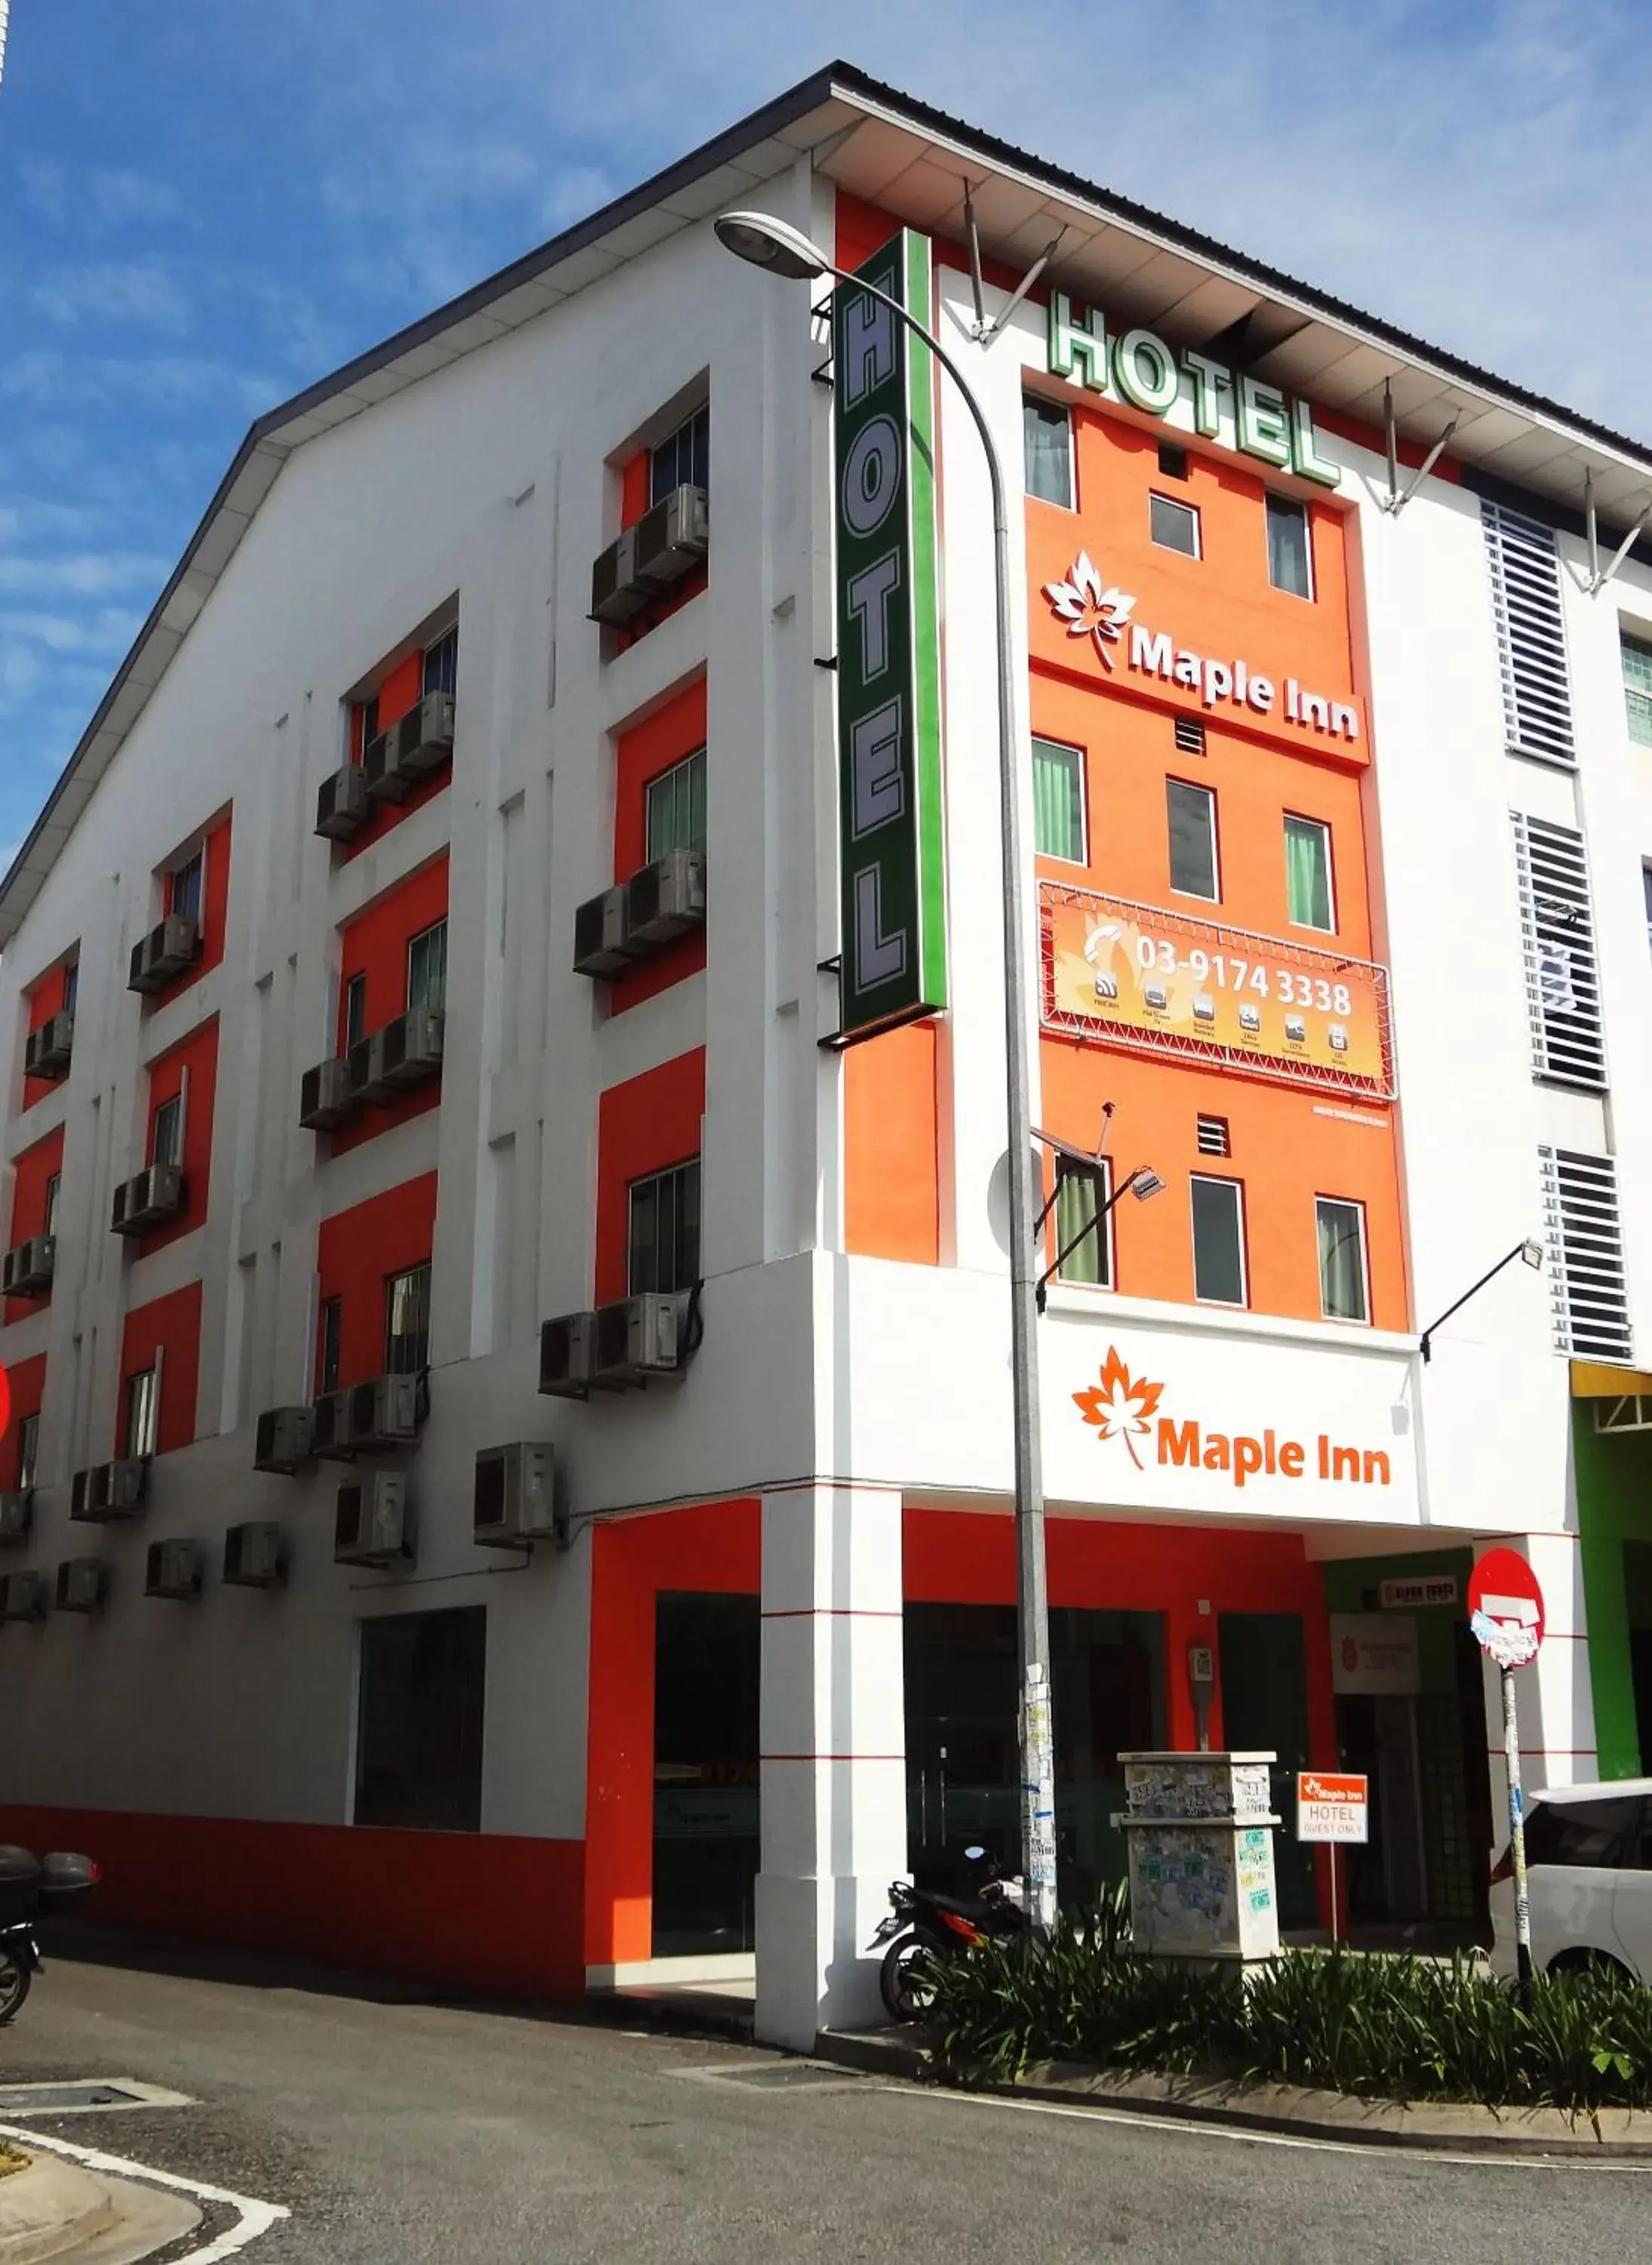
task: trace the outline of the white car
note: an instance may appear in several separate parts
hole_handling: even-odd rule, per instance
[[[1652,1984],[1652,1777],[1551,1788],[1527,1795],[1525,1829],[1532,1956],[1538,1972],[1564,1970],[1592,1964],[1612,1966]],[[1517,1971],[1512,1865],[1506,1846],[1491,1875],[1490,1905],[1496,1934],[1491,1963],[1499,1974],[1511,1977]]]

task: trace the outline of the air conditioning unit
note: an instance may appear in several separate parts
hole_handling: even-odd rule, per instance
[[[451,693],[437,692],[426,695],[393,725],[388,736],[393,740],[396,765],[404,777],[415,782],[432,773],[452,756],[455,732],[455,697]]]
[[[361,766],[367,795],[371,801],[404,801],[413,781],[401,770],[397,756],[395,728],[391,726],[367,743],[363,751]]]
[[[28,1538],[33,1524],[33,1489],[0,1493],[0,1544],[18,1542]]]
[[[353,840],[369,820],[371,809],[363,767],[349,762],[322,782],[318,792],[315,833],[321,837],[347,842]]]
[[[0,1288],[7,1296],[40,1297],[50,1290],[54,1278],[55,1236],[45,1234],[33,1237],[5,1255],[0,1262]]]
[[[200,950],[199,922],[183,914],[170,914],[131,950],[127,988],[147,994],[157,993],[193,964]]]
[[[147,1550],[144,1594],[148,1597],[193,1601],[200,1597],[203,1584],[202,1552],[195,1540],[186,1538],[171,1538],[152,1542]]]
[[[265,1588],[279,1585],[286,1577],[286,1552],[281,1526],[273,1521],[250,1521],[233,1526],[226,1531],[222,1577],[226,1584]]]
[[[419,1418],[418,1379],[410,1375],[387,1375],[351,1388],[347,1395],[349,1402],[346,1437],[349,1446],[357,1453],[411,1444],[417,1441]]]
[[[352,1085],[350,1064],[346,1058],[334,1058],[319,1062],[303,1074],[301,1082],[300,1126],[314,1131],[329,1131],[348,1121],[354,1115],[359,1101]]]
[[[415,1086],[440,1074],[442,1067],[444,1017],[430,1009],[411,1009],[389,1023],[380,1035],[382,1041],[382,1079],[388,1088]]]
[[[81,1557],[61,1562],[56,1569],[55,1603],[57,1611],[90,1614],[99,1611],[106,1597],[106,1570],[103,1561],[94,1557]]]
[[[626,936],[629,948],[663,945],[691,929],[703,926],[706,915],[706,878],[704,852],[680,849],[637,870],[626,884]]]
[[[622,972],[637,957],[628,945],[627,918],[627,890],[625,885],[617,885],[580,905],[576,910],[573,972],[598,979],[610,978]]]
[[[382,1030],[364,1038],[350,1048],[348,1058],[350,1088],[357,1105],[377,1104],[387,1099],[391,1089],[384,1079],[384,1035]]]
[[[622,1385],[644,1381],[650,1376],[675,1375],[679,1366],[680,1303],[676,1296],[647,1293],[607,1305],[596,1309],[593,1382],[601,1385]]]
[[[672,587],[707,556],[709,549],[709,508],[705,490],[684,484],[660,499],[637,523],[632,531],[635,542],[633,577],[651,595]]]
[[[294,1475],[301,1463],[311,1458],[315,1413],[309,1405],[272,1408],[261,1413],[257,1420],[253,1468],[258,1471],[285,1475]]]
[[[39,1621],[46,1618],[47,1594],[46,1576],[37,1570],[17,1571],[0,1577],[0,1620],[22,1621]]]
[[[317,1456],[331,1460],[353,1460],[353,1452],[349,1438],[349,1424],[352,1394],[346,1389],[321,1395],[311,1404],[311,1452]]]
[[[25,1050],[25,1070],[27,1076],[55,1079],[62,1075],[70,1066],[76,1016],[62,1010],[28,1035]]]
[[[70,1518],[84,1522],[106,1523],[137,1516],[144,1505],[148,1465],[141,1459],[126,1459],[96,1466],[74,1475],[71,1488]]]
[[[543,1395],[586,1399],[593,1379],[595,1340],[595,1315],[588,1310],[547,1320],[542,1326],[539,1392]]]
[[[627,623],[650,601],[652,591],[637,582],[635,571],[636,554],[635,528],[626,530],[593,562],[590,619],[613,626]]]
[[[175,1217],[183,1205],[184,1183],[180,1169],[177,1164],[154,1163],[116,1189],[112,1216],[112,1231],[128,1235],[145,1232]]]
[[[408,1498],[406,1475],[403,1472],[378,1470],[342,1484],[338,1489],[333,1554],[335,1562],[382,1569],[413,1562],[415,1549],[411,1511]]]
[[[479,1451],[476,1461],[473,1512],[473,1536],[478,1546],[524,1548],[539,1540],[558,1537],[560,1530],[553,1499],[553,1449],[549,1444],[520,1442]]]

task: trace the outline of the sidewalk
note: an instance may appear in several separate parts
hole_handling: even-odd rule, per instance
[[[129,2265],[188,2233],[200,2221],[200,2212],[182,2196],[137,2182],[89,2171],[60,2153],[30,2150],[25,2140],[17,2142],[29,2159],[26,2167],[0,2179],[0,2265],[45,2265],[60,2259],[76,2265]]]

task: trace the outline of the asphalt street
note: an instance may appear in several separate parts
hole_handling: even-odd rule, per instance
[[[16,2025],[0,2032],[0,2084],[75,2076],[135,2077],[192,2095],[198,2105],[61,2119],[38,2129],[289,2208],[292,2214],[243,2254],[258,2265],[416,2265],[416,2261],[486,2261],[486,2265],[660,2265],[896,2259],[921,2265],[1001,2256],[1050,2265],[1106,2257],[1265,2265],[1502,2265],[1512,2256],[1589,2261],[1640,2254],[1652,2195],[1652,2168],[1465,2164],[1045,2112],[832,2071],[829,2080],[796,2080],[797,2064],[723,2040],[626,2032],[614,2022],[552,2019],[356,1993],[281,1970],[164,1973],[84,1959],[55,1961]]]

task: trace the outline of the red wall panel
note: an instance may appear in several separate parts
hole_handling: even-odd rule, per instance
[[[219,1020],[215,1016],[151,1063],[144,1151],[146,1163],[153,1159],[156,1119],[162,1106],[181,1093],[184,1096],[184,1139],[182,1158],[185,1191],[183,1205],[176,1218],[138,1240],[139,1256],[147,1256],[203,1226],[207,1217],[219,1046]]]
[[[32,1034],[53,1017],[65,1004],[72,958],[46,972],[25,994],[27,1031]],[[22,1106],[26,1110],[55,1089],[58,1080],[25,1077]]]
[[[156,1451],[163,1454],[188,1445],[195,1438],[202,1300],[202,1285],[198,1282],[132,1310],[126,1317],[122,1338],[120,1392],[116,1412],[114,1454],[126,1454],[126,1380],[161,1363],[160,1395]]]
[[[631,1180],[694,1158],[700,1153],[705,1086],[705,1050],[700,1047],[602,1093],[599,1106],[599,1146],[594,1294],[599,1304],[622,1299],[628,1292],[629,1186]]]
[[[227,811],[209,827],[202,841],[204,852],[200,917],[201,947],[198,959],[162,991],[144,1001],[146,1009],[152,1011],[182,994],[222,962],[226,945],[232,842],[232,812]],[[167,875],[163,893],[164,908],[171,912],[171,874]]]
[[[437,1175],[432,1171],[321,1221],[318,1240],[319,1299],[323,1303],[337,1296],[344,1301],[338,1382],[341,1388],[374,1379],[383,1373],[385,1351],[385,1278],[429,1261],[433,1250],[438,1187]]]
[[[343,851],[342,863],[349,863],[451,784],[451,764],[444,764],[418,783],[401,804],[386,799],[374,804],[368,821]],[[405,656],[384,678],[377,689],[378,728],[382,731],[400,719],[423,695],[424,652],[417,651]],[[352,708],[350,731],[350,761],[358,765],[363,757],[365,703],[355,703]]]
[[[357,972],[368,979],[364,1031],[376,1031],[402,1013],[407,1005],[407,947],[411,939],[446,916],[448,902],[449,860],[446,852],[369,904],[343,928],[335,1046],[341,1055],[345,1050],[347,987]],[[442,1081],[437,1077],[407,1090],[387,1106],[369,1109],[331,1134],[332,1154],[342,1154],[440,1104]]]
[[[650,783],[707,742],[707,687],[702,676],[636,726],[617,735],[614,881],[624,881],[646,863],[646,792]],[[708,956],[705,929],[688,933],[608,986],[610,1013],[619,1014],[703,968]]]
[[[48,1183],[54,1175],[61,1174],[64,1150],[64,1129],[62,1125],[21,1154],[14,1163],[11,1212],[4,1248],[13,1249],[28,1239],[45,1231]],[[44,1299],[9,1299],[4,1300],[4,1319],[9,1324],[45,1307],[50,1301],[49,1294]]]
[[[7,1372],[11,1411],[9,1424],[0,1440],[0,1492],[15,1491],[18,1486],[20,1446],[19,1428],[24,1419],[39,1413],[43,1403],[47,1372],[47,1356],[41,1354],[11,1366]]]

